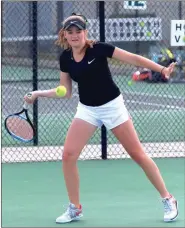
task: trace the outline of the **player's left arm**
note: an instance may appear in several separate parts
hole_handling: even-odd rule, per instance
[[[169,78],[170,75],[173,71],[176,63],[172,63],[167,67],[165,67],[150,60],[146,58],[139,55],[128,52],[117,47],[115,47],[115,49],[113,53],[112,58],[116,59],[123,62],[137,66],[150,69],[154,71],[159,72],[165,75],[166,78]]]

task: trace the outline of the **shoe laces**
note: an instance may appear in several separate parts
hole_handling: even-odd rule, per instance
[[[165,213],[170,213],[172,210],[172,204],[169,199],[163,199],[164,209]]]
[[[74,209],[70,203],[67,205],[62,206],[66,209],[64,210],[66,210],[64,214],[71,216],[69,217],[74,217],[76,214],[75,207]]]

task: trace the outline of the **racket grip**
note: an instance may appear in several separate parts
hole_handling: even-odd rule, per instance
[[[23,108],[27,110],[29,105],[26,101],[25,101],[23,105]],[[32,93],[30,92],[25,95],[29,98],[33,97],[32,96]]]
[[[24,102],[23,107],[23,108],[27,110],[28,109],[28,105],[30,105],[26,102]]]

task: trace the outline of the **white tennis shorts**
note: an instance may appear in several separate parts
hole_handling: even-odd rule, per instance
[[[94,107],[92,106],[87,106],[79,102],[77,107],[77,111],[74,118],[78,118],[90,123],[98,127],[100,127],[104,124],[105,125],[107,129],[112,129],[127,121],[130,117],[130,115],[125,106],[122,94],[116,98],[109,102],[103,105]]]

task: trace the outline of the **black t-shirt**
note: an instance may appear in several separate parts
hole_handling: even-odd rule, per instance
[[[63,72],[67,72],[74,81],[78,83],[79,98],[81,103],[85,105],[92,106],[99,106],[104,104],[114,99],[120,95],[120,91],[114,82],[111,75],[108,65],[107,57],[111,58],[113,54],[115,48],[113,45],[99,42],[95,44],[94,43],[93,48],[87,48],[84,57],[80,62],[76,62],[73,58],[72,51],[70,50],[64,50],[60,57],[60,70]]]

